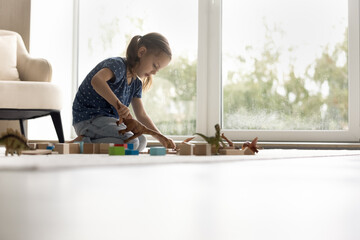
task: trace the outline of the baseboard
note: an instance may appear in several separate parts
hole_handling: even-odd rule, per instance
[[[332,150],[336,149],[343,150],[360,150],[360,143],[344,143],[322,142],[258,142],[258,145],[263,148],[270,149],[321,149],[325,150],[327,149]],[[152,140],[148,140],[148,146],[154,146],[159,145],[159,142]],[[236,148],[237,147],[241,147],[243,143],[244,142],[234,142]],[[181,142],[174,141],[176,144]],[[193,142],[196,143],[200,141],[198,141]]]
[[[344,143],[324,142],[258,142],[259,146],[265,149],[318,149],[327,150],[325,149],[334,150],[360,150],[360,143]],[[160,146],[160,143],[158,141],[149,139],[146,147],[156,146]],[[33,143],[48,142],[53,143],[57,143],[57,140],[29,140],[29,142]],[[234,142],[235,147],[241,147],[244,142]],[[197,143],[204,143],[201,141],[191,141]],[[176,145],[182,142],[180,141],[175,141]]]

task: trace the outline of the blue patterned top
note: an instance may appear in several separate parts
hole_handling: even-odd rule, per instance
[[[73,121],[73,125],[79,122],[90,119],[97,116],[106,116],[118,118],[117,110],[97,93],[91,85],[91,81],[94,75],[103,68],[109,68],[114,73],[115,77],[107,82],[109,86],[118,98],[120,102],[128,107],[130,104],[133,97],[141,98],[142,94],[142,82],[138,77],[129,84],[127,83],[126,72],[126,64],[124,59],[119,57],[115,57],[106,59],[98,64],[86,77],[80,86],[74,100],[72,109]]]

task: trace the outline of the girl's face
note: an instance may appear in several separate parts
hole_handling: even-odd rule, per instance
[[[139,65],[137,66],[136,71],[137,74],[141,79],[145,77],[149,77],[150,75],[154,75],[161,69],[165,67],[169,64],[170,60],[169,56],[168,56],[164,53],[157,54],[157,55],[148,51],[145,47],[141,47],[138,52],[138,55],[140,59]]]

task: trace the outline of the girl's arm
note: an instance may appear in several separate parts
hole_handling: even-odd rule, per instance
[[[119,113],[119,118],[126,118],[130,114],[130,110],[126,106],[122,104],[114,93],[110,88],[106,81],[108,81],[114,77],[114,73],[108,68],[104,68],[95,74],[91,81],[91,84],[96,92],[101,96],[108,102],[117,109],[118,115]]]
[[[144,108],[141,98],[133,98],[131,103],[136,117],[138,121],[145,125],[148,128],[161,134],[161,133],[157,127],[155,125],[151,119],[147,114]]]
[[[177,147],[176,146],[172,139],[167,138],[164,136],[162,134],[159,130],[155,125],[151,119],[147,114],[143,106],[143,104],[141,98],[133,98],[131,103],[136,117],[139,122],[140,122],[148,128],[154,131],[159,133],[164,138],[161,138],[154,136],[157,140],[159,140],[162,145],[167,146],[172,146],[170,147],[174,149]]]

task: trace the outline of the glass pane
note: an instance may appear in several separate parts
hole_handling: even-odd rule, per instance
[[[227,129],[282,130],[348,130],[348,63],[347,59],[348,39],[347,33],[348,25],[348,1],[330,0],[255,0],[251,1],[223,0],[223,35],[222,58],[223,112],[223,127]]]
[[[197,1],[189,0],[180,1],[144,0],[128,0],[124,1],[110,0],[99,1],[95,0],[80,0],[79,46],[79,84],[97,63],[108,57],[120,56],[124,58],[127,45],[133,35],[143,35],[150,32],[158,32],[164,35],[169,41],[173,54],[172,62],[154,77],[153,85],[151,89],[143,94],[143,101],[146,111],[158,127],[164,134],[179,135],[192,134],[195,130],[196,73],[197,51]]]

